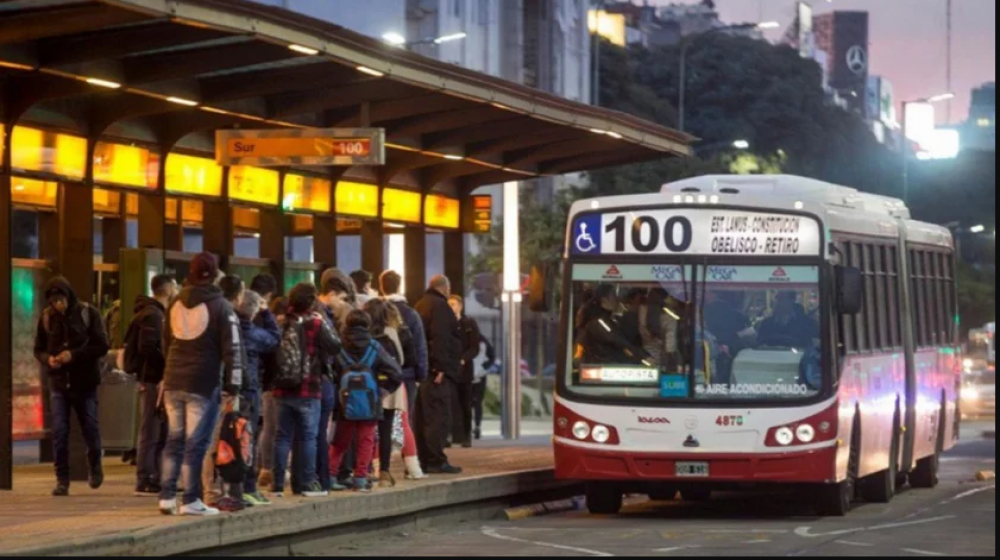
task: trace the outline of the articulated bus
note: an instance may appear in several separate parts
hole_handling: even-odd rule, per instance
[[[804,488],[821,515],[845,516],[857,500],[888,503],[902,484],[929,489],[937,484],[940,456],[956,444],[959,418],[957,399],[961,380],[954,245],[949,229],[912,220],[904,202],[812,180],[789,176],[718,176],[691,179],[665,186],[660,193],[584,200],[573,205],[568,224],[554,444],[557,477],[586,482],[588,507],[595,514],[619,513],[625,493],[646,493],[653,499],[709,500],[715,490]]]

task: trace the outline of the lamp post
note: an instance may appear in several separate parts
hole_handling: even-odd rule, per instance
[[[686,132],[686,91],[687,57],[690,47],[700,39],[714,34],[732,31],[759,29],[760,30],[780,28],[779,22],[764,22],[755,24],[751,23],[733,25],[715,28],[708,31],[687,37],[681,40],[680,70],[679,75],[678,128],[680,132]]]
[[[908,203],[909,191],[909,180],[910,140],[908,136],[909,132],[907,128],[907,113],[910,105],[927,104],[932,104],[953,99],[956,95],[951,92],[916,100],[903,102],[902,107],[902,144],[901,151],[903,160],[902,171],[903,186],[902,191],[903,204]]]

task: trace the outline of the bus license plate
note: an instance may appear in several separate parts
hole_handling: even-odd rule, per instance
[[[706,478],[710,476],[709,462],[678,462],[676,465],[676,476],[682,478]]]

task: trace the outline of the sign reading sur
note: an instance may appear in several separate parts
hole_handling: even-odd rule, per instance
[[[261,167],[280,167],[294,165],[335,166],[380,165],[385,164],[385,129],[283,129],[261,130],[222,130],[216,132],[216,162],[223,166],[246,165]]]

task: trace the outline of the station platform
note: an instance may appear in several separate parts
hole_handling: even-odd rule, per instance
[[[285,537],[356,523],[390,519],[432,510],[545,491],[559,487],[553,476],[552,453],[547,437],[535,435],[513,444],[490,437],[474,449],[453,449],[448,452],[453,463],[466,469],[460,476],[435,476],[423,481],[404,481],[402,472],[396,473],[398,487],[369,494],[340,493],[327,498],[309,500],[298,498],[274,499],[274,505],[204,519],[163,516],[157,512],[155,499],[133,497],[134,469],[111,457],[105,461],[106,481],[101,490],[91,491],[84,482],[73,485],[70,498],[51,498],[54,478],[51,465],[31,465],[16,467],[14,493],[0,493],[0,556],[57,555],[88,556],[154,556],[192,554],[270,539]]]

